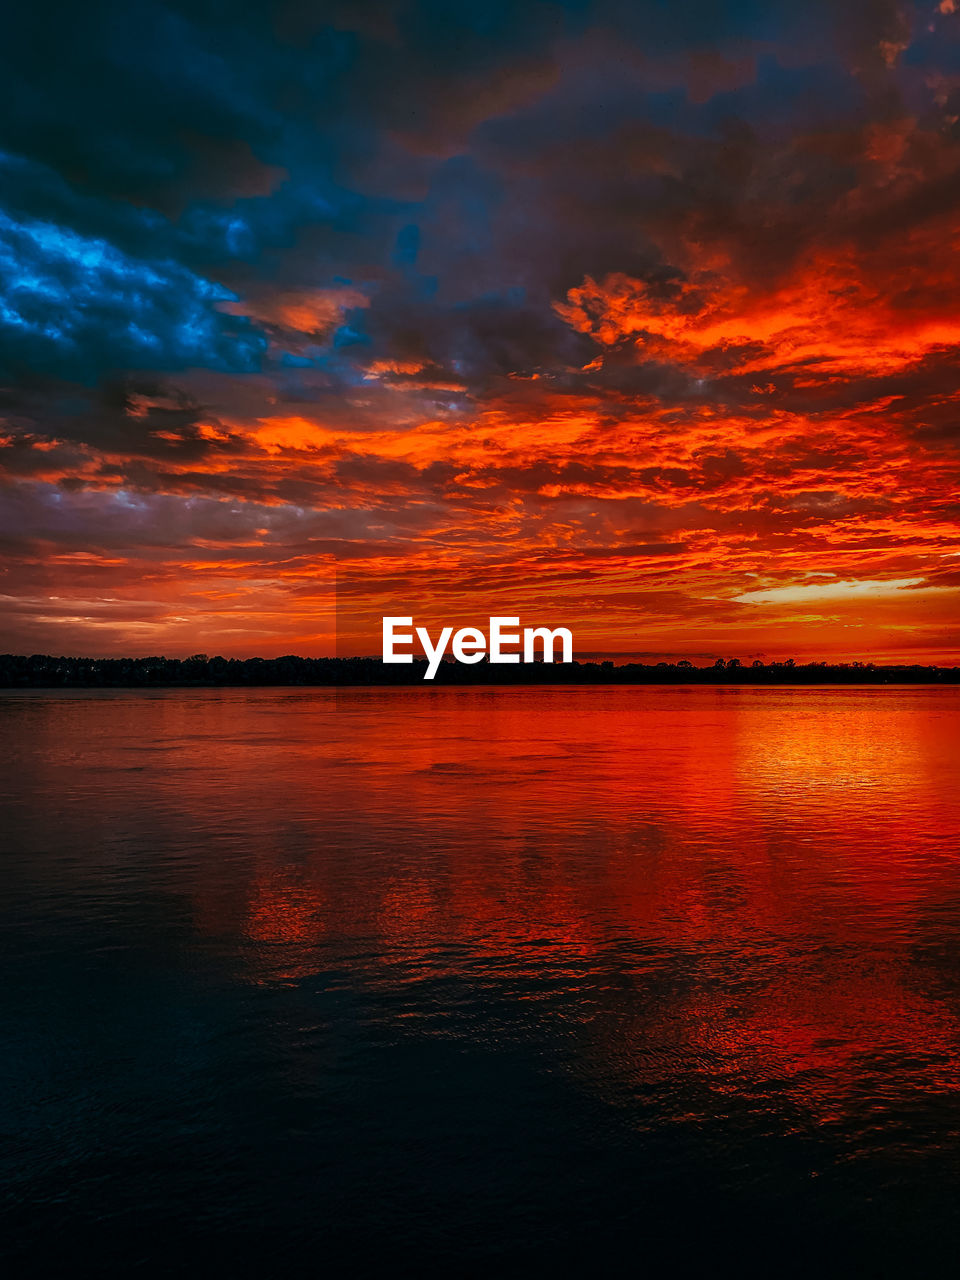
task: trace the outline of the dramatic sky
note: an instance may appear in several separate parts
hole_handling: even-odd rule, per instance
[[[960,0],[908,5],[886,0],[761,3],[493,0],[278,0],[274,3],[118,1],[11,8],[0,55],[0,648],[16,652],[117,654],[377,652],[382,613],[412,613],[418,622],[483,622],[491,611],[572,628],[577,654],[960,661],[960,499]]]

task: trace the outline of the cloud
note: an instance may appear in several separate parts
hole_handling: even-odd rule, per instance
[[[45,221],[17,220],[0,211],[0,322],[6,374],[35,371],[84,381],[116,368],[173,369],[202,365],[244,371],[257,367],[266,342],[250,325],[219,314],[214,305],[233,295],[172,261],[150,262],[131,258],[100,238],[87,237]]]
[[[883,581],[859,580],[828,582],[807,582],[747,591],[732,598],[739,603],[764,604],[800,604],[816,601],[829,601],[860,600],[867,596],[885,596],[909,588],[914,588],[923,583],[923,578],[902,578]]]
[[[942,648],[954,592],[960,336],[958,230],[960,77],[955,14],[877,3],[664,6],[615,0],[517,5],[418,0],[233,7],[100,0],[52,21],[27,5],[12,14],[0,58],[0,338],[0,507],[7,513],[0,588],[20,601],[76,594],[76,609],[18,609],[17,640],[50,634],[60,616],[79,646],[86,617],[98,645],[134,642],[111,592],[161,641],[209,650],[226,614],[245,614],[232,642],[241,651],[259,634],[284,648],[309,635],[310,592],[334,564],[358,634],[385,601],[415,594],[453,614],[485,598],[537,603],[585,628],[598,651],[796,648],[797,604],[813,603],[799,636],[809,652]]]

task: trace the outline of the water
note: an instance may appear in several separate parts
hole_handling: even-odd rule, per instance
[[[908,1274],[952,1270],[960,1237],[960,690],[916,688],[669,688],[18,692],[0,696],[3,984],[0,988],[0,1175],[6,1195],[0,1254],[14,1273],[294,1275],[631,1273]]]

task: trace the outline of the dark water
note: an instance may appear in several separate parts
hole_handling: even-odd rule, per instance
[[[745,689],[717,688],[20,693],[0,696],[2,743],[0,1167],[6,1203],[0,1251],[11,1274],[203,1275],[530,1274],[954,1274],[960,1229],[960,689]]]

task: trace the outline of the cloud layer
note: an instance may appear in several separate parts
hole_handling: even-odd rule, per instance
[[[215,4],[94,4],[50,24],[39,11],[17,13],[0,57],[0,584],[5,649],[88,652],[358,652],[375,650],[382,612],[415,612],[426,622],[473,621],[494,610],[573,626],[579,652],[956,659],[960,578],[956,486],[960,430],[960,220],[960,17],[948,4],[697,5],[384,3],[248,5],[225,20]]]

